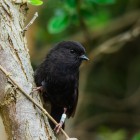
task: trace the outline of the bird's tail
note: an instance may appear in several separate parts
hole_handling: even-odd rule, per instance
[[[52,104],[51,109],[51,116],[55,119],[58,124],[60,120],[64,110],[62,109],[64,108],[53,106]],[[50,120],[49,121],[50,125],[53,130],[55,128],[55,124]],[[64,123],[62,127],[64,130]]]

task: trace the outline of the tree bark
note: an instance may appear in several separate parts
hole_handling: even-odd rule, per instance
[[[0,65],[7,71],[11,74],[11,76],[26,93],[29,94],[34,86],[33,71],[30,62],[30,58],[27,46],[26,39],[21,31],[24,27],[24,24],[26,15],[27,5],[25,4],[16,4],[10,0],[0,0]],[[51,139],[55,140],[56,139],[51,130],[48,121],[46,117],[42,115],[41,111],[30,102],[22,93],[8,78],[1,70],[0,72],[0,113],[2,121],[3,121],[4,127],[0,126],[1,130],[5,128],[6,132],[5,139],[12,140],[47,140]],[[34,93],[33,98],[41,104],[41,99],[40,101],[39,95],[35,94]]]

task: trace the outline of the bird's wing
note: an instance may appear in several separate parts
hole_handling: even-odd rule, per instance
[[[78,72],[75,86],[74,94],[74,98],[73,105],[70,110],[69,113],[70,111],[69,116],[69,117],[72,116],[70,117],[74,117],[76,111],[78,100],[79,93],[78,89],[79,83],[79,74]]]
[[[72,113],[71,116],[74,117],[76,110],[78,101],[78,97],[79,93],[78,94],[78,89],[79,88],[75,89],[74,98],[74,104],[72,109]]]
[[[37,69],[35,71],[34,77],[36,85],[38,86],[42,86],[42,82],[44,81],[47,76],[47,74],[46,69],[47,65],[44,61],[43,63],[41,63]]]

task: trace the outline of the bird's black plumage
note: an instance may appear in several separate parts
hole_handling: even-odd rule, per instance
[[[78,91],[79,71],[79,67],[83,59],[88,59],[85,55],[85,50],[83,46],[80,43],[72,41],[64,41],[59,43],[51,49],[45,59],[36,70],[34,78],[35,78],[35,82],[37,86],[43,86],[43,96],[44,102],[48,100],[51,102],[51,114],[54,119],[58,122],[60,121],[61,116],[63,113],[63,108],[67,108],[66,114],[69,117],[73,116],[75,112],[78,99]],[[55,127],[51,122],[50,124],[53,129]]]

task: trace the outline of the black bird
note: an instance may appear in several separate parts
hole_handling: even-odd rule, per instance
[[[57,134],[62,126],[63,129],[64,127],[64,123],[66,116],[66,114],[68,118],[72,116],[73,117],[74,116],[78,100],[78,91],[79,71],[79,67],[83,59],[84,60],[88,60],[88,59],[85,54],[85,50],[83,46],[80,43],[72,41],[64,41],[59,43],[51,49],[45,59],[39,66],[36,70],[34,75],[35,81],[38,90],[41,90],[43,99],[45,103],[48,99],[51,103],[51,116],[60,124],[56,126],[50,121],[50,124],[53,130],[54,128]]]

